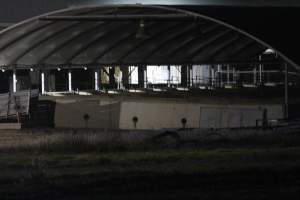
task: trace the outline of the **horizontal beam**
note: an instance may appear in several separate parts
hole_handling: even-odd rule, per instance
[[[200,19],[200,17],[197,17],[185,14],[142,14],[136,15],[138,14],[128,15],[113,15],[110,14],[106,15],[95,15],[75,16],[50,16],[40,17],[39,20],[52,21],[118,21],[139,20],[147,20],[164,21],[181,20],[188,21]]]
[[[3,69],[7,70],[12,69],[13,69],[14,66],[16,69],[28,69],[32,68],[37,69],[35,68],[42,69],[54,69],[60,67],[58,68],[65,69],[75,69],[82,68],[86,67],[90,69],[95,69],[100,67],[117,66],[135,66],[156,65],[237,65],[235,66],[242,65],[257,65],[261,64],[272,65],[281,65],[285,62],[278,61],[276,62],[268,61],[232,61],[214,62],[204,61],[202,62],[149,62],[141,63],[143,62],[131,63],[122,63],[124,62],[116,63],[98,63],[76,64],[58,64],[56,65],[52,64],[30,65],[20,65],[22,64],[7,66],[0,66],[0,70]]]

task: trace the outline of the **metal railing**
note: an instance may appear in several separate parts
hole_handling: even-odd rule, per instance
[[[0,94],[0,119],[5,119],[18,117],[20,115],[27,115],[29,114],[30,102],[31,98],[36,97],[40,94],[38,90],[25,90],[20,92],[10,93]]]

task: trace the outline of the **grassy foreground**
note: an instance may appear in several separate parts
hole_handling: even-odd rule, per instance
[[[300,192],[300,145],[294,144],[293,146],[273,144],[246,147],[238,144],[220,147],[215,146],[211,147],[158,148],[158,149],[151,148],[144,150],[139,149],[97,151],[93,150],[73,151],[51,151],[28,149],[0,149],[0,199],[105,199],[242,199],[298,199]],[[6,146],[12,136],[16,140],[20,137],[13,134],[0,138],[0,142]],[[38,139],[45,136],[36,135],[31,137]],[[23,136],[26,141],[28,136]]]

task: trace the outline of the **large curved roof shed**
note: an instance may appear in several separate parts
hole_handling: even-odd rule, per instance
[[[50,13],[27,20],[0,32],[0,67],[5,68],[25,68],[29,67],[46,68],[61,66],[73,67],[80,66],[92,67],[106,65],[114,66],[131,65],[137,66],[154,64],[159,65],[225,64],[254,63],[259,62],[259,55],[272,47],[249,34],[222,22],[196,13],[167,6],[137,5],[109,5],[76,7]],[[300,69],[298,65],[276,50],[281,59],[296,69]]]

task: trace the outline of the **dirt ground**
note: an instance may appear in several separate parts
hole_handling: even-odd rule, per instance
[[[228,145],[217,144],[205,146],[181,147],[170,147],[142,149],[121,149],[95,150],[91,149],[78,151],[65,151],[61,148],[56,151],[48,147],[49,151],[31,148],[27,149],[4,149],[12,142],[18,141],[26,142],[46,137],[42,134],[27,135],[8,133],[0,135],[0,172],[0,199],[115,199],[273,199],[298,199],[300,192],[300,145],[295,142],[291,145],[282,140],[283,144],[274,139],[275,143],[245,145],[244,142],[240,143],[235,142]]]

